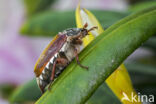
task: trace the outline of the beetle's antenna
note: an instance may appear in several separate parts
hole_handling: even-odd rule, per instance
[[[88,23],[85,23],[85,26],[84,24],[83,29],[87,28],[88,27]]]
[[[96,26],[91,28],[86,32],[89,32],[95,29],[98,29],[98,27]]]

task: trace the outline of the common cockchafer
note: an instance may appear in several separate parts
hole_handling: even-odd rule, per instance
[[[93,27],[88,30],[86,29],[88,25],[87,23],[86,23],[83,28],[70,28],[58,33],[46,48],[40,56],[36,63],[34,70],[36,77],[37,83],[42,93],[44,93],[45,89],[45,88],[48,84],[50,86],[54,80],[56,78],[60,75],[68,64],[75,58],[78,65],[83,68],[88,69],[88,67],[82,65],[79,61],[78,53],[79,53],[83,43],[82,39],[87,35],[88,35],[88,31],[89,32],[97,28],[98,27]]]

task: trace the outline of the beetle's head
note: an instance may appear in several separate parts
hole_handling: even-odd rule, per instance
[[[93,27],[89,29],[86,29],[88,26],[87,22],[83,27],[84,28],[70,28],[63,31],[63,34],[65,34],[69,37],[68,38],[67,40],[73,43],[77,44],[77,41],[79,43],[82,39],[83,38],[88,35],[89,32],[95,29],[97,29],[97,27]]]
[[[88,26],[87,22],[83,27],[84,28],[79,28],[79,34],[77,34],[78,36],[76,37],[79,37],[81,39],[85,37],[87,35],[88,35],[89,32],[93,30],[99,28],[97,27],[96,26],[89,29],[86,29]]]
[[[88,35],[89,32],[95,29],[97,29],[97,27],[93,27],[89,29],[86,29],[88,26],[87,22],[83,27],[84,28],[70,28],[68,29],[63,32],[64,33],[68,36],[73,39],[79,38],[80,39],[84,38],[87,34]]]
[[[83,27],[84,28],[80,28],[80,34],[78,35],[82,35],[79,37],[83,38],[87,35],[88,35],[89,32],[93,30],[99,28],[97,27],[96,26],[89,29],[86,29],[88,26],[87,22]]]

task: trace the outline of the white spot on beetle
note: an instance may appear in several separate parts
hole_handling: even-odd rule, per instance
[[[53,56],[50,60],[50,61],[53,65],[54,58]],[[50,64],[50,63],[49,62],[49,64]]]
[[[45,74],[45,70],[47,69],[44,69],[42,73]]]
[[[60,51],[63,52],[65,51],[67,47],[67,43],[65,43],[62,47]]]
[[[53,56],[56,58],[57,58],[58,54],[57,53]]]
[[[70,61],[75,57],[74,52],[75,54],[74,49],[73,47],[69,47],[65,53],[66,56],[69,61]]]
[[[46,66],[47,69],[49,69],[49,67],[50,63],[48,62]]]
[[[42,73],[39,78],[42,80],[43,80],[43,78]]]

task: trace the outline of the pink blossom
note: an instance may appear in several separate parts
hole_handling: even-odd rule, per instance
[[[3,7],[1,11],[3,17],[3,21],[0,32],[1,33],[0,40],[0,84],[5,83],[19,84],[28,80],[32,79],[33,75],[34,77],[33,71],[33,67],[35,63],[35,61],[37,57],[36,53],[32,46],[31,41],[27,38],[19,35],[18,33],[24,13],[23,14],[23,9],[18,0],[12,0],[14,1],[8,0],[3,0],[2,4],[1,2],[2,7]]]
[[[115,10],[126,10],[127,8],[128,3],[127,2],[126,0],[81,0],[81,7],[84,7],[90,9],[100,9]],[[53,6],[52,8],[58,10],[74,9],[75,9],[79,1],[80,0],[57,0],[57,1]]]

